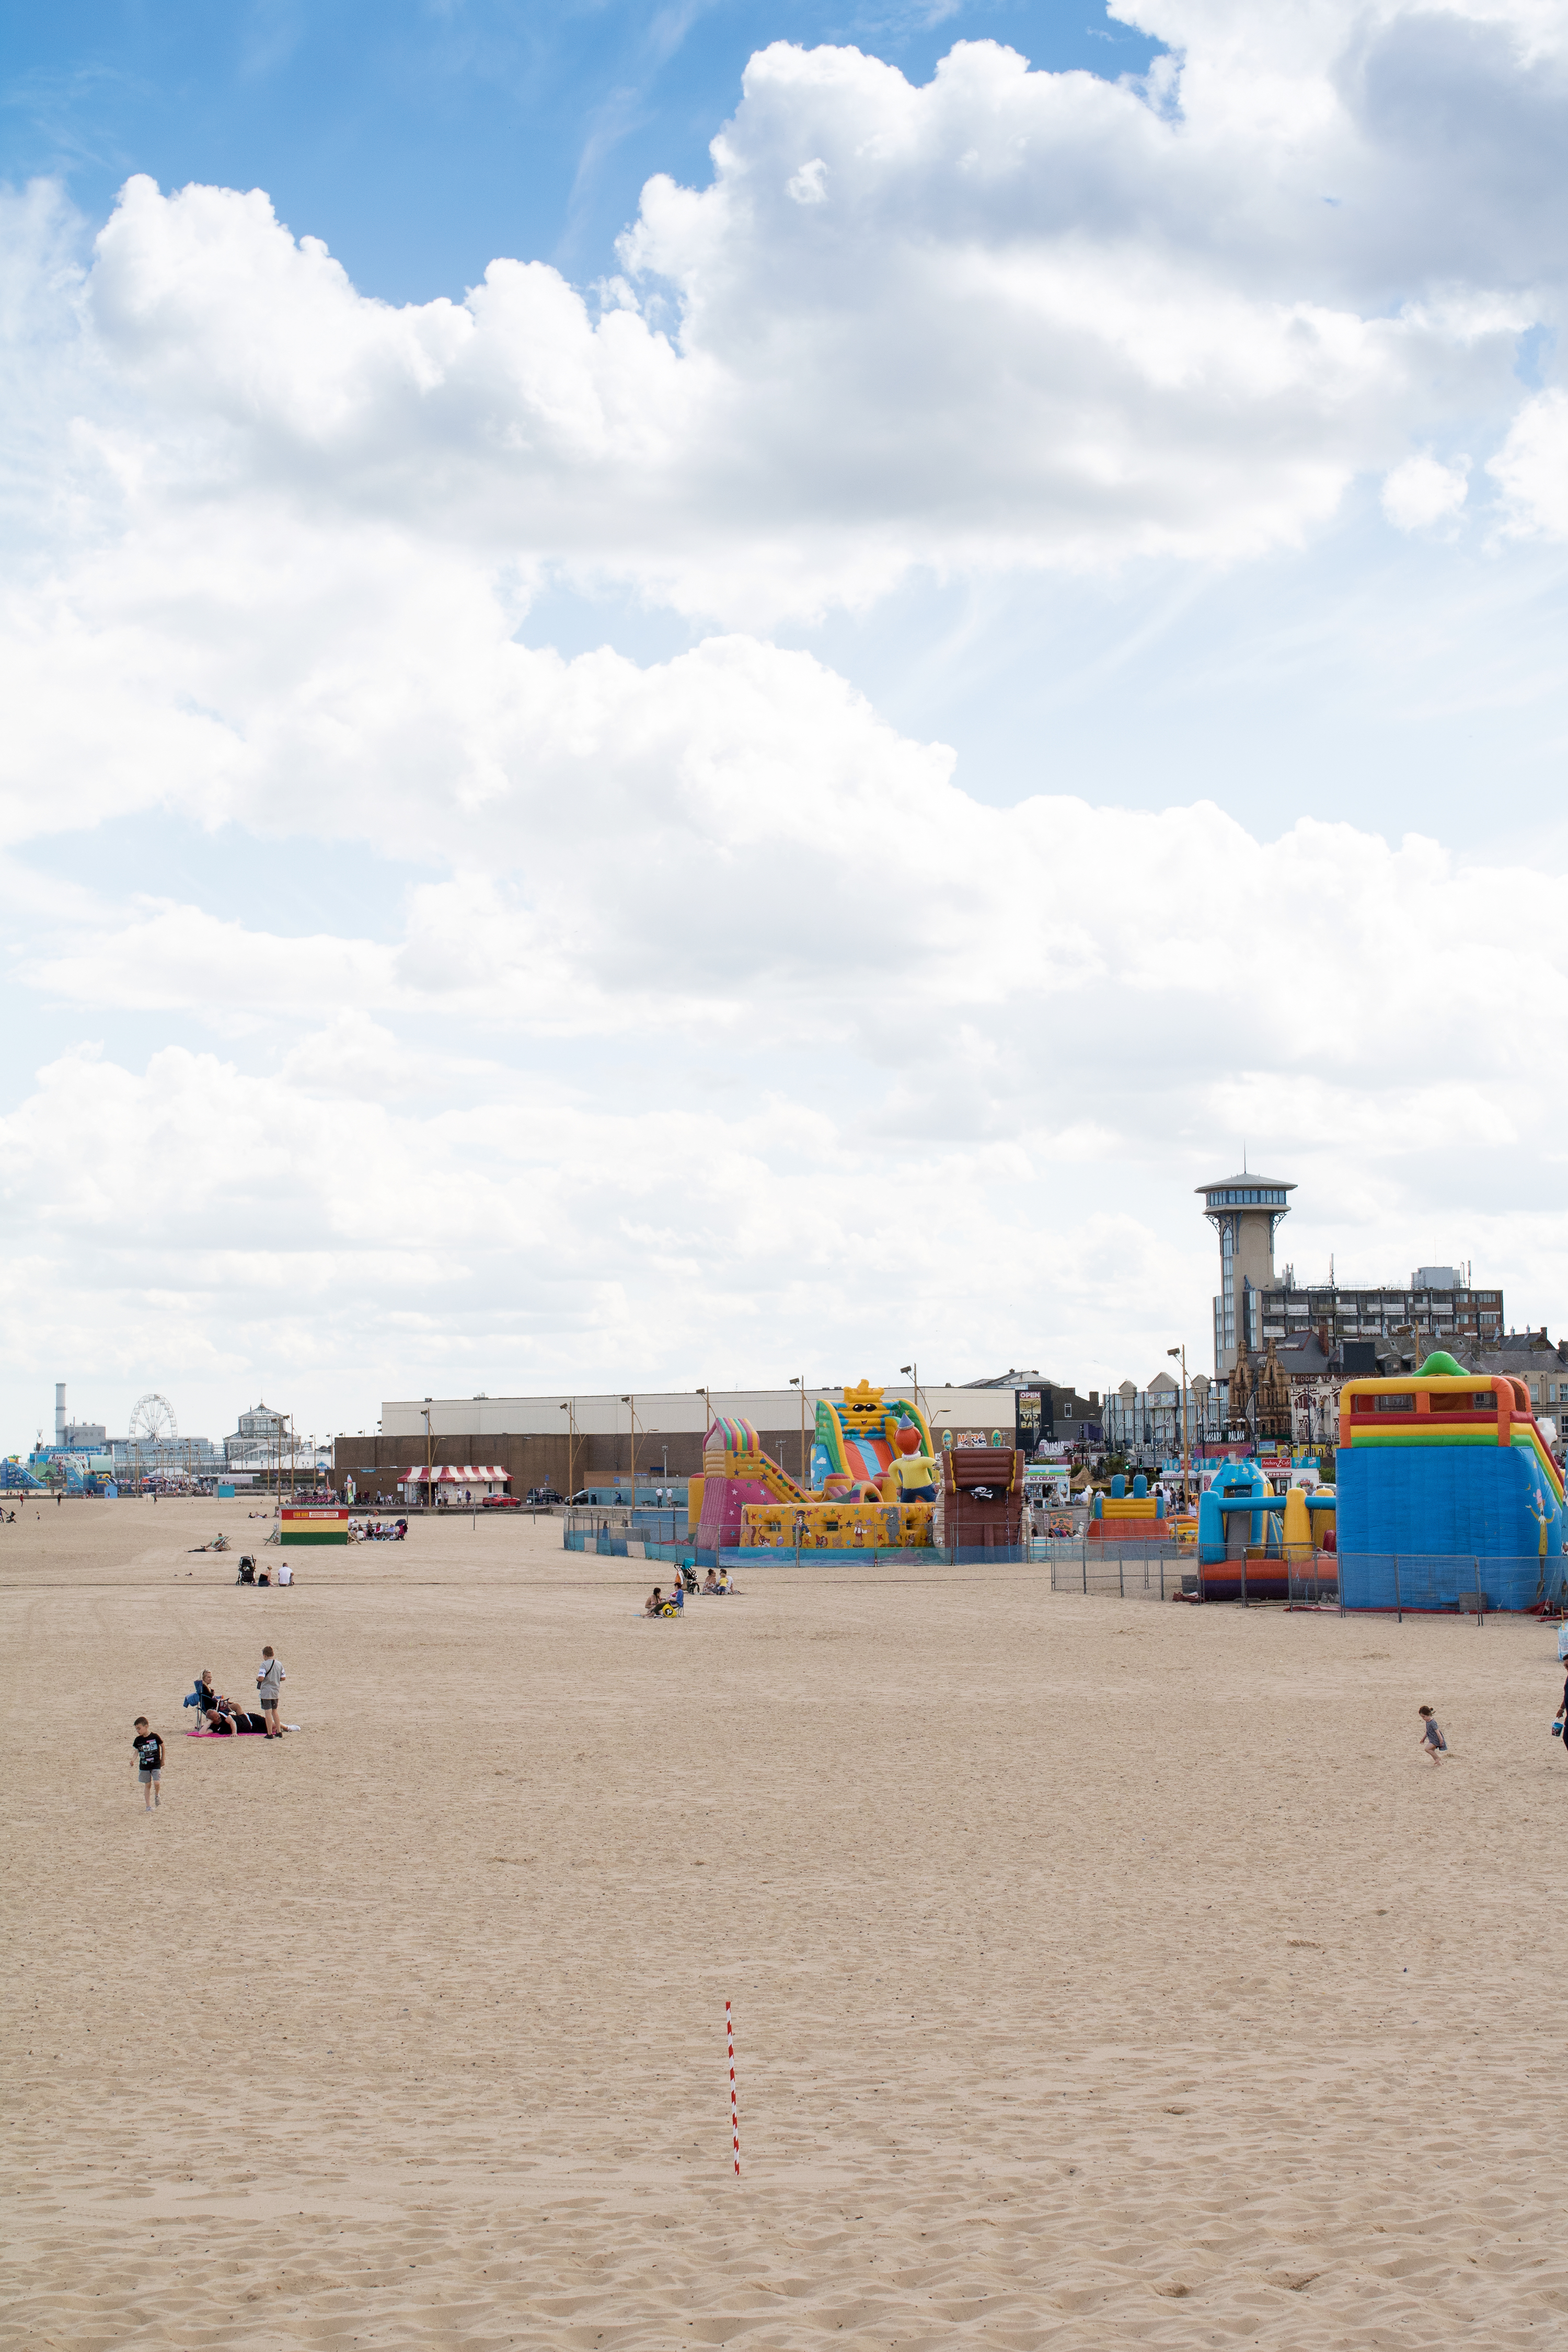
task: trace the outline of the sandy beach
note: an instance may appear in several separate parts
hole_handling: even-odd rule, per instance
[[[1559,1685],[1551,1632],[1526,1622],[1389,1623],[1052,1596],[1047,1570],[763,1570],[674,1625],[643,1622],[640,1564],[563,1554],[552,1523],[416,1524],[407,1544],[308,1557],[291,1592],[237,1590],[232,1559],[187,1552],[218,1527],[252,1549],[243,1504],[22,1504],[0,1538],[4,1605],[7,2340],[34,2347],[627,2346],[1102,2347],[1539,2345],[1568,2326],[1555,2144],[1565,2014],[1556,1885],[1568,1764],[1548,1729]],[[265,1640],[287,1667],[284,1742],[191,1742],[179,1699],[204,1665],[231,1692],[250,1690]],[[129,1742],[142,1711],[169,1743],[161,1812],[144,1817]],[[744,2172],[732,2179],[722,2016],[733,2000]],[[1435,1772],[1415,1760],[1418,1704],[1434,1704],[1455,1753]]]

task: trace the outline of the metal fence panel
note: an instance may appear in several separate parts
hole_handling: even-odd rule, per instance
[[[1161,1601],[1173,1599],[1182,1589],[1184,1576],[1191,1576],[1194,1565],[1191,1552],[1182,1553],[1174,1544],[1139,1544],[1124,1547],[1086,1541],[1079,1543],[1058,1543],[1032,1547],[1032,1557],[1049,1559],[1053,1591],[1077,1591],[1086,1595]]]
[[[1345,1610],[1389,1613],[1456,1613],[1483,1618],[1490,1611],[1520,1612],[1560,1602],[1563,1590],[1565,1560],[1539,1555],[1477,1557],[1471,1554],[1345,1552],[1340,1556],[1342,1600]]]

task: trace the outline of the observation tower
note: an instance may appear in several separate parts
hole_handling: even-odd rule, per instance
[[[1226,1377],[1233,1370],[1240,1347],[1254,1354],[1261,1351],[1260,1293],[1277,1288],[1274,1261],[1274,1234],[1279,1221],[1289,1212],[1289,1193],[1296,1188],[1294,1182],[1245,1171],[1195,1188],[1205,1205],[1205,1213],[1219,1236],[1222,1289],[1214,1298],[1215,1377]]]

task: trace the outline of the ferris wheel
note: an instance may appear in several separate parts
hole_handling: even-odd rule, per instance
[[[177,1442],[178,1433],[175,1414],[167,1399],[158,1392],[146,1392],[137,1402],[131,1413],[128,1429],[129,1439],[133,1444],[152,1446]]]

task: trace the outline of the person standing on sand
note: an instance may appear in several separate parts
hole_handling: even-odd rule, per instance
[[[1423,1706],[1417,1710],[1423,1725],[1421,1742],[1423,1755],[1429,1764],[1436,1767],[1447,1750],[1447,1742],[1436,1722],[1432,1706]]]
[[[265,1645],[262,1656],[262,1664],[257,1677],[259,1707],[264,1717],[267,1735],[269,1738],[280,1736],[278,1716],[281,1682],[287,1676],[271,1646]]]
[[[161,1803],[161,1772],[163,1762],[163,1745],[161,1736],[150,1730],[146,1717],[137,1717],[134,1726],[133,1748],[137,1757],[138,1778],[144,1795],[144,1809],[149,1811]]]

